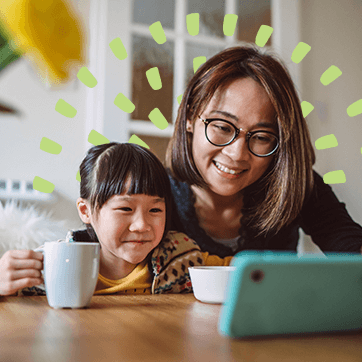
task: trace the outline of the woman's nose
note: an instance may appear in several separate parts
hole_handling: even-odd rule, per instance
[[[230,144],[226,146],[224,146],[222,152],[235,161],[239,161],[247,159],[250,157],[250,153],[248,147],[248,145],[246,139],[245,134],[241,133],[243,134],[239,134],[237,138]]]
[[[140,214],[135,214],[135,216],[131,223],[129,227],[129,231],[134,232],[146,232],[151,230],[151,227],[146,215]]]

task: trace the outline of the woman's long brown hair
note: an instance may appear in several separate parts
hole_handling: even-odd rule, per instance
[[[258,234],[274,234],[294,220],[299,214],[303,204],[313,188],[313,172],[312,167],[315,161],[315,156],[307,125],[302,113],[299,99],[293,83],[287,70],[280,60],[270,54],[262,53],[254,47],[245,46],[229,48],[217,54],[201,66],[190,81],[184,93],[178,112],[174,132],[167,149],[166,158],[166,165],[170,170],[173,177],[183,182],[201,187],[208,187],[195,166],[192,154],[192,133],[186,132],[186,120],[195,121],[197,115],[202,113],[217,90],[227,86],[233,80],[250,77],[259,83],[266,91],[275,110],[279,132],[280,145],[267,172],[252,185],[243,190],[244,206],[242,223]]]

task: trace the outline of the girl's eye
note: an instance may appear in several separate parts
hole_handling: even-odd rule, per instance
[[[132,211],[132,209],[128,207],[121,207],[117,209],[119,210],[128,212]]]
[[[163,210],[159,208],[153,208],[149,211],[153,213],[163,212]]]

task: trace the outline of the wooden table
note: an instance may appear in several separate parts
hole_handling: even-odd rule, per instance
[[[281,337],[235,340],[218,335],[217,324],[220,305],[211,305],[198,302],[192,294],[184,295],[175,295],[127,296],[93,296],[90,309],[65,309],[55,310],[48,306],[46,297],[0,297],[0,361],[70,362],[115,361],[170,362],[177,361],[205,361],[209,362],[230,361],[300,361],[337,362],[362,361],[362,333],[331,335]]]

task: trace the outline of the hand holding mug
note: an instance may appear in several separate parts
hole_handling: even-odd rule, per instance
[[[15,293],[19,290],[28,287],[32,287],[43,283],[43,280],[41,271],[43,268],[43,254],[40,252],[36,252],[32,250],[9,250],[0,258],[0,295],[11,295]]]

